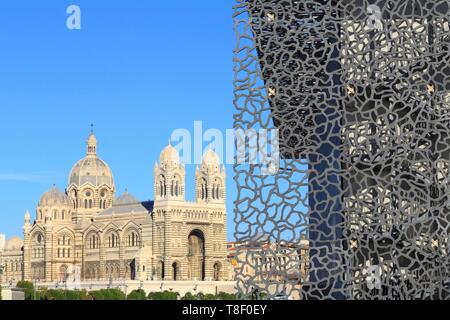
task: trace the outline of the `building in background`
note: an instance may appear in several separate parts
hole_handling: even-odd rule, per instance
[[[18,281],[23,279],[23,240],[18,237],[13,237],[7,240],[6,241],[5,235],[0,235],[0,285],[5,285],[14,284]]]
[[[24,242],[16,238],[7,241],[2,257],[6,264],[6,279],[46,282],[64,282],[104,280],[226,280],[228,275],[226,243],[225,168],[221,166],[218,155],[211,150],[205,153],[202,163],[196,170],[196,201],[190,202],[185,200],[185,169],[175,148],[169,144],[161,153],[159,161],[154,167],[154,182],[155,200],[142,202],[127,192],[116,198],[116,190],[111,169],[97,154],[97,140],[92,132],[87,141],[87,155],[75,164],[70,173],[66,191],[61,191],[54,187],[42,195],[36,210],[36,219],[32,221],[30,212],[26,211],[24,225]]]
[[[309,240],[303,239],[298,243],[289,243],[285,241],[275,242],[271,242],[269,237],[265,235],[260,235],[249,241],[243,242],[228,242],[228,257],[231,268],[230,277],[235,279],[236,275],[243,274],[243,277],[238,278],[238,281],[251,281],[254,285],[253,289],[263,291],[268,283],[276,287],[290,286],[300,291],[302,284],[308,281],[309,273]]]

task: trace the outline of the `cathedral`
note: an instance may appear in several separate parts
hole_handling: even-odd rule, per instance
[[[194,202],[185,201],[185,168],[176,149],[170,144],[161,152],[159,162],[154,165],[154,201],[142,202],[127,192],[117,197],[112,170],[97,154],[97,140],[92,131],[87,140],[86,156],[75,164],[70,173],[65,192],[54,187],[42,195],[36,209],[36,217],[33,222],[29,212],[25,213],[23,248],[23,276],[25,280],[44,282],[111,280],[210,280],[214,281],[227,280],[228,272],[226,244],[225,167],[221,165],[218,155],[211,149],[204,154],[201,165],[196,168],[195,180],[196,198]]]

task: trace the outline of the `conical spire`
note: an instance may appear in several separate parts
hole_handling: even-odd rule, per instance
[[[26,224],[30,223],[31,217],[29,210],[26,210],[25,217],[24,216],[24,221]]]

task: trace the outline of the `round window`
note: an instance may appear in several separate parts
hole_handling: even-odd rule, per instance
[[[88,191],[85,193],[86,197],[90,197],[92,195],[90,191]]]

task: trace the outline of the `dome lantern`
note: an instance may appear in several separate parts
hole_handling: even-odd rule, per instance
[[[94,134],[93,129],[93,125],[91,125],[91,131],[87,141],[87,156],[96,156],[97,142],[97,140]]]

